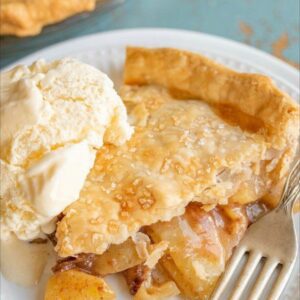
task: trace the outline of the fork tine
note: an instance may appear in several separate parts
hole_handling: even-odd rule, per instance
[[[279,209],[283,208],[287,211],[291,212],[293,208],[293,204],[296,196],[297,197],[298,197],[300,186],[300,160],[298,160],[293,167],[289,175],[288,176],[283,190],[282,197],[281,201],[277,209]]]
[[[253,273],[255,269],[262,257],[260,253],[256,251],[251,251],[248,258],[247,262],[237,283],[235,288],[230,298],[232,300],[236,300],[240,299],[240,297]]]
[[[293,208],[295,200],[299,197],[300,191],[300,185],[297,185],[293,187],[290,192],[285,198],[283,202],[283,206],[281,207],[284,207],[286,211],[292,213]]]
[[[293,183],[296,183],[296,180],[297,182],[300,176],[300,160],[298,160],[295,164],[291,171],[291,181],[293,181]]]
[[[225,272],[224,272],[219,281],[217,284],[216,288],[213,293],[211,297],[211,300],[219,300],[221,295],[225,288],[233,273],[236,268],[236,267],[245,253],[246,249],[243,247],[239,247],[237,248],[236,248],[230,260],[226,266]]]
[[[292,271],[293,267],[294,264],[291,264],[287,265],[283,265],[282,269],[281,269],[279,274],[268,298],[270,300],[275,300],[279,299],[280,296],[289,278]]]
[[[285,184],[283,194],[285,194],[285,193],[289,194],[290,190],[298,183],[299,185],[300,175],[300,160],[298,160],[293,167],[288,176]]]
[[[263,290],[263,289],[271,276],[275,269],[278,264],[278,263],[276,260],[272,259],[267,259],[259,276],[253,288],[249,297],[249,300],[253,300],[260,299],[260,296]]]

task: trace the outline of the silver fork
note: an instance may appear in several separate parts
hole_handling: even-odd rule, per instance
[[[267,299],[274,300],[279,298],[292,272],[297,256],[297,239],[292,215],[293,205],[300,194],[300,160],[298,160],[287,178],[280,203],[277,208],[264,216],[255,223],[250,226],[241,242],[235,250],[211,298],[213,300],[224,300],[225,298],[221,296],[244,255],[248,254],[248,258],[237,283],[229,299],[234,300],[240,299],[247,285],[260,261],[264,258],[265,262],[248,298],[250,300],[259,300],[263,290],[271,276],[278,266],[282,267]]]

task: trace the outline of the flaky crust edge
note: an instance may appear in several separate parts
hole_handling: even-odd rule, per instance
[[[283,149],[287,146],[296,148],[299,134],[299,105],[292,100],[289,96],[278,89],[269,77],[257,74],[239,73],[221,65],[199,54],[172,48],[160,48],[154,49],[135,47],[127,47],[124,75],[124,83],[130,85],[142,85],[155,84],[163,86],[168,89],[174,96],[184,99],[198,99],[203,100],[212,105],[220,105],[229,106],[247,115],[260,120],[264,123],[263,133],[267,141],[271,142],[274,148]]]

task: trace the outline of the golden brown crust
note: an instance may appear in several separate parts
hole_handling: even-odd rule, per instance
[[[43,26],[57,22],[80,12],[93,10],[95,7],[95,0],[18,0],[14,1],[4,0],[0,0],[0,16],[1,20],[0,27],[0,35],[10,35],[23,36],[36,35],[41,31]]]
[[[288,97],[279,91],[264,76],[239,74],[197,55],[182,51],[170,49],[149,50],[136,48],[130,48],[125,66],[125,81],[130,84],[140,84],[144,86],[129,85],[124,87],[121,92],[129,113],[129,118],[135,127],[135,132],[130,141],[121,147],[106,145],[98,152],[95,164],[88,177],[79,199],[64,211],[65,216],[58,226],[56,235],[58,240],[56,249],[61,257],[83,252],[101,254],[112,244],[120,244],[142,227],[161,221],[167,221],[176,216],[181,215],[189,202],[196,201],[205,204],[226,204],[228,200],[234,203],[247,203],[257,200],[274,188],[286,174],[297,145],[297,116],[299,109]],[[203,101],[175,99],[169,92],[182,96],[206,100],[211,106]],[[271,95],[278,105],[274,107],[271,102]],[[257,78],[263,78],[261,83],[253,84]],[[244,78],[256,78],[252,81]],[[215,113],[221,107],[221,113]],[[268,104],[273,108],[267,113],[269,109]]]
[[[123,89],[122,94],[128,109],[129,117],[135,126],[135,133],[125,145],[119,147],[104,145],[97,154],[94,167],[91,171],[81,192],[79,200],[71,204],[64,212],[65,216],[58,224],[56,235],[58,242],[56,248],[60,256],[66,256],[81,252],[102,254],[110,244],[118,244],[123,242],[143,226],[162,221],[170,220],[174,216],[183,214],[185,206],[191,201],[198,201],[204,204],[226,203],[229,197],[235,194],[240,185],[247,182],[249,191],[242,190],[248,201],[254,201],[268,190],[270,184],[261,169],[260,164],[267,154],[265,142],[258,134],[245,132],[236,126],[231,126],[218,117],[209,106],[201,101],[183,101],[173,99],[164,88],[149,86],[144,87],[128,87]]]
[[[163,48],[159,49],[152,49],[129,47],[127,51],[124,80],[126,84],[135,85],[155,84],[167,87],[176,97],[185,98],[200,99],[214,105],[230,106],[243,113],[256,119],[260,119],[268,130],[272,143],[276,143],[280,147],[287,143],[294,142],[299,133],[299,106],[287,95],[276,88],[271,79],[265,76],[256,74],[242,74],[220,65],[207,58],[195,53],[174,49]]]

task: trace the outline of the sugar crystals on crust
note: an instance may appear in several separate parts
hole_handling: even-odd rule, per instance
[[[125,68],[125,82],[128,86],[124,87],[121,94],[126,104],[131,122],[135,127],[135,133],[128,143],[120,147],[108,145],[98,151],[95,165],[88,177],[79,199],[65,210],[65,216],[58,225],[57,232],[58,243],[56,249],[61,257],[83,252],[102,254],[110,244],[118,244],[123,242],[143,226],[170,219],[175,216],[183,214],[186,205],[193,200],[206,204],[225,204],[229,201],[244,202],[251,202],[264,195],[286,174],[297,145],[299,108],[288,96],[280,92],[267,77],[250,74],[240,74],[218,65],[199,55],[172,49],[152,49],[130,48],[127,53]]]

